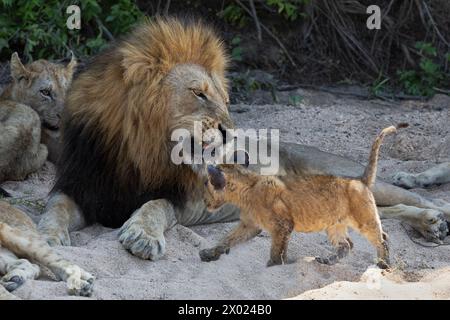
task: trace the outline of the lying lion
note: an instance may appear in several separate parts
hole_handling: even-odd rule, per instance
[[[316,257],[317,262],[333,265],[348,254],[353,245],[347,233],[348,226],[355,229],[369,240],[377,249],[378,267],[385,268],[389,266],[389,253],[386,234],[382,231],[381,224],[371,187],[375,184],[379,149],[385,135],[396,131],[395,127],[391,126],[383,130],[373,144],[368,164],[361,179],[355,179],[332,176],[311,174],[283,177],[259,175],[241,166],[233,165],[208,166],[208,180],[205,195],[205,202],[209,210],[215,211],[225,203],[229,202],[241,208],[241,221],[238,227],[216,246],[210,249],[200,250],[201,261],[210,261],[219,259],[220,255],[229,252],[230,247],[253,238],[263,229],[267,230],[273,239],[268,266],[277,265],[285,263],[289,237],[293,229],[299,232],[317,232],[326,230],[329,240],[337,249],[336,253],[326,258]]]
[[[66,281],[69,293],[73,295],[89,296],[92,294],[94,278],[93,276],[79,267],[63,259],[51,249],[47,243],[39,235],[33,222],[25,213],[3,201],[0,201],[0,274],[3,274],[0,280],[0,299],[12,297],[5,292],[4,288],[8,291],[13,291],[29,279],[35,279],[39,276],[40,268],[35,264],[30,263],[29,261],[21,258],[29,259],[50,269],[59,280]]]

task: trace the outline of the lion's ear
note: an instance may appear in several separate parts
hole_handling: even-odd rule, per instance
[[[77,61],[75,56],[71,50],[71,60],[67,66],[66,67],[66,71],[69,77],[72,77],[74,72],[77,65]]]
[[[31,72],[23,65],[17,53],[18,52],[14,52],[11,57],[10,66],[11,71],[11,75],[14,80],[19,81],[24,78],[28,80],[31,76]]]

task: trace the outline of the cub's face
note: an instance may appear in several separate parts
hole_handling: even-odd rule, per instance
[[[233,127],[233,123],[230,117],[228,109],[229,103],[229,98],[227,92],[227,85],[224,77],[213,73],[208,73],[205,69],[198,65],[188,64],[180,64],[173,68],[165,80],[170,90],[170,102],[171,122],[170,127],[172,131],[181,128],[188,130],[196,143],[202,143],[204,133],[209,129],[217,129],[221,136],[224,141],[226,129]],[[196,122],[202,126],[195,126]]]
[[[76,64],[74,57],[67,66],[49,62],[45,60],[39,60],[24,66],[15,52],[11,59],[11,73],[13,80],[11,91],[12,100],[28,105],[36,111],[40,117],[43,126],[50,130],[58,130],[60,125],[60,119],[64,104],[66,94],[71,82]]]

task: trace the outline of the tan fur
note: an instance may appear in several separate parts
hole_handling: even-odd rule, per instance
[[[119,241],[133,254],[144,259],[156,260],[163,256],[165,249],[164,231],[175,224],[175,210],[179,221],[188,221],[196,214],[179,210],[176,201],[199,203],[202,197],[202,184],[196,172],[186,165],[175,165],[170,158],[175,142],[170,140],[174,129],[187,129],[196,143],[202,143],[202,130],[196,130],[194,122],[202,122],[205,128],[233,127],[228,111],[229,100],[225,75],[227,60],[223,44],[210,28],[199,22],[184,22],[171,18],[159,18],[140,26],[113,47],[96,57],[92,62],[74,81],[68,94],[63,124],[63,140],[68,149],[63,151],[64,162],[59,169],[60,174],[55,189],[60,192],[58,198],[64,208],[69,200],[81,210],[59,211],[56,205],[49,206],[39,226],[51,244],[65,244],[70,243],[66,236],[71,228],[70,222],[81,216],[89,223],[98,222],[122,227],[119,233]],[[112,169],[107,172],[119,188],[112,190],[98,174],[95,181],[81,178],[85,186],[76,186],[82,190],[96,189],[102,198],[96,201],[110,203],[110,199],[120,199],[119,204],[126,208],[119,211],[120,218],[110,219],[114,214],[94,208],[98,204],[74,189],[70,182],[89,173],[90,163],[85,163],[85,150],[77,144],[79,136],[73,132],[81,132],[89,148],[91,143],[95,158],[105,162]],[[140,203],[139,196],[159,194],[161,189],[167,198],[152,199],[145,203]],[[120,188],[126,188],[132,195],[121,194]],[[63,164],[73,163],[67,171]],[[131,174],[135,177],[130,183]],[[73,171],[78,166],[81,170]]]
[[[380,267],[387,267],[389,260],[388,250],[374,198],[370,188],[374,181],[377,160],[380,144],[386,133],[395,132],[395,126],[383,130],[374,143],[366,172],[360,180],[320,175],[291,175],[282,177],[272,176],[261,176],[238,165],[220,165],[219,168],[226,182],[223,190],[216,184],[217,178],[210,175],[205,194],[205,202],[209,210],[216,210],[226,203],[231,203],[241,208],[241,224],[217,246],[200,252],[203,261],[217,260],[221,254],[228,251],[231,246],[255,236],[261,228],[267,230],[272,235],[272,247],[268,265],[286,263],[287,244],[292,230],[300,232],[313,232],[326,231],[330,241],[337,249],[336,254],[326,258],[316,258],[319,262],[333,264],[348,254],[353,245],[347,234],[348,227],[357,230],[376,247]]]
[[[12,81],[4,90],[0,98],[0,100],[10,100],[27,105],[37,112],[43,124],[51,127],[57,129],[60,123],[60,116],[63,109],[66,93],[71,83],[73,73],[77,63],[73,56],[70,63],[66,66],[50,62],[46,60],[38,60],[28,64],[23,65],[16,52],[11,57],[10,67],[11,71]],[[50,94],[50,96],[43,95],[42,90],[47,90]]]
[[[231,126],[227,108],[228,98],[225,71],[227,61],[222,43],[211,30],[200,23],[186,25],[175,19],[167,18],[145,23],[136,30],[116,48],[102,55],[101,62],[79,76],[73,85],[67,100],[67,108],[71,118],[80,120],[98,128],[103,133],[105,145],[114,148],[120,147],[118,154],[113,153],[114,161],[120,163],[118,173],[126,180],[130,168],[137,168],[142,176],[142,185],[153,187],[174,179],[186,182],[187,186],[197,180],[196,175],[182,167],[173,165],[170,160],[170,135],[173,130],[181,127],[192,130],[194,120],[207,122],[212,119],[216,126],[220,123]],[[195,90],[203,93],[209,98],[204,104],[193,94]]]
[[[11,56],[11,75],[13,80],[4,90],[0,97],[0,127],[2,134],[0,138],[0,182],[6,180],[22,180],[30,173],[37,171],[44,163],[50,150],[49,158],[52,162],[57,159],[59,151],[59,134],[58,129],[66,92],[70,84],[76,63],[75,58],[66,66],[49,62],[45,60],[39,60],[23,66],[16,52]],[[48,90],[52,97],[45,97],[40,90]],[[41,131],[41,123],[45,124]],[[40,142],[48,146],[47,149]]]
[[[372,146],[368,164],[361,179],[361,181],[365,184],[370,188],[375,184],[377,167],[379,151],[382,142],[385,136],[388,134],[396,132],[396,127],[392,126],[382,130],[382,131],[378,136]]]
[[[47,150],[46,146],[40,143],[41,137],[41,127],[39,117],[36,112],[26,105],[7,100],[0,103],[0,182],[8,180],[24,180],[28,174],[35,172],[43,165],[47,157]]]
[[[67,282],[68,289],[70,294],[89,296],[92,292],[93,276],[77,266],[63,259],[51,249],[38,233],[33,222],[25,213],[3,201],[0,201],[0,273],[5,275],[0,280],[0,285],[11,291],[15,289],[29,279],[33,279],[39,277],[39,267],[26,261],[17,257],[29,259],[49,268],[59,279]]]

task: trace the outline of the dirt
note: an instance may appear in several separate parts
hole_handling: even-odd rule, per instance
[[[322,288],[328,285],[342,287],[342,281],[350,281],[349,289],[361,294],[344,295],[343,298],[389,298],[401,296],[401,291],[391,289],[393,280],[396,284],[404,284],[407,291],[426,292],[427,296],[441,298],[449,296],[450,282],[441,282],[434,293],[433,285],[422,286],[422,282],[431,283],[437,279],[448,279],[450,262],[450,246],[427,248],[414,243],[399,221],[383,220],[383,227],[390,237],[393,272],[388,276],[377,273],[382,278],[380,288],[371,291],[367,275],[372,269],[376,252],[366,240],[355,233],[350,233],[355,245],[351,255],[335,266],[327,266],[311,261],[314,256],[327,254],[331,249],[324,233],[306,234],[294,234],[290,243],[288,254],[296,263],[268,268],[264,266],[269,256],[270,238],[265,234],[233,249],[217,262],[201,263],[198,254],[199,249],[211,246],[228,232],[236,223],[206,225],[189,228],[177,226],[166,232],[167,252],[161,261],[153,262],[140,260],[124,250],[117,239],[117,231],[96,225],[71,233],[73,246],[55,248],[63,256],[76,262],[97,277],[93,299],[271,299],[292,298],[304,293],[303,298],[332,298],[335,293],[332,286],[328,292],[315,295],[307,290]],[[449,144],[450,96],[437,96],[429,102],[406,101],[402,102],[366,101],[306,90],[298,90],[288,94],[302,97],[297,105],[231,105],[231,114],[239,128],[278,128],[282,140],[315,146],[323,150],[339,154],[365,164],[368,157],[370,145],[377,133],[386,126],[406,121],[410,126],[394,137],[388,137],[383,147],[379,164],[379,176],[388,181],[399,170],[414,172],[426,169],[437,163],[450,159]],[[15,196],[24,198],[23,206],[29,206],[26,201],[41,200],[36,207],[27,209],[37,222],[54,176],[54,166],[48,162],[43,169],[24,182],[9,182],[2,185]],[[64,284],[43,276],[39,280],[29,281],[14,293],[24,299],[68,299]],[[427,189],[416,189],[420,194],[450,201],[450,184]],[[400,149],[409,150],[407,158]],[[352,290],[354,285],[361,289]]]

